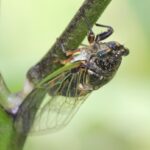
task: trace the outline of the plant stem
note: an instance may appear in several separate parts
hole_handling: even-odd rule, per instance
[[[77,48],[85,37],[88,31],[88,28],[86,23],[84,19],[85,15],[90,22],[91,27],[93,26],[111,0],[85,0],[85,1],[69,24],[65,30],[54,44],[47,54],[43,57],[41,61],[40,61],[28,71],[27,76],[28,80],[35,85],[36,85],[41,82],[44,77],[47,77],[62,66],[58,60],[61,60],[65,58],[65,54],[62,52],[61,48],[60,43],[64,43],[66,50],[75,49]],[[3,150],[22,150],[26,139],[34,120],[37,111],[38,111],[39,107],[43,100],[46,93],[46,91],[40,88],[36,88],[30,93],[29,93],[20,107],[16,117],[15,118],[14,123],[13,121],[13,117],[4,112],[5,116],[0,117],[0,127],[3,123],[2,122],[6,123],[6,119],[8,119],[7,124],[9,126],[10,126],[9,130],[5,131],[6,132],[2,134],[10,135],[5,138],[6,140],[4,144]],[[7,105],[4,100],[8,100],[9,91],[6,86],[2,79],[1,81],[2,81],[0,86],[1,92],[0,90],[0,95],[4,101],[3,100],[3,105]],[[4,136],[0,136],[0,141],[2,141]],[[0,115],[2,111],[0,109]],[[7,144],[8,146],[5,145]]]

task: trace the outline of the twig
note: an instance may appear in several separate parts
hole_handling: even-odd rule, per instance
[[[85,16],[90,22],[91,26],[93,26],[111,0],[85,0],[85,1],[79,10],[69,24],[65,30],[59,38],[48,52],[43,58],[43,59],[30,69],[27,74],[27,78],[31,83],[35,85],[39,83],[42,79],[52,73],[57,69],[62,66],[62,65],[56,60],[65,58],[64,54],[61,49],[60,43],[64,43],[66,50],[75,49],[77,48],[85,37],[88,31],[88,28],[85,22],[84,17]],[[46,93],[43,89],[37,88],[35,88],[25,99],[19,110],[15,119],[15,128],[16,130],[15,145],[17,145],[21,148],[19,150],[22,148],[25,141],[28,133],[31,127],[35,117],[35,115]]]

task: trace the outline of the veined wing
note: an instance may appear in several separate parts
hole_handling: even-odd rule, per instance
[[[80,71],[77,71],[73,72],[69,71],[66,73],[64,73],[55,78],[41,88],[45,88],[45,89],[48,93],[45,99],[37,113],[35,119],[31,132],[36,133],[41,133],[51,131],[55,131],[64,127],[71,119],[85,100],[89,94],[88,92],[80,89],[80,86],[87,82],[87,73],[85,69],[80,69]]]

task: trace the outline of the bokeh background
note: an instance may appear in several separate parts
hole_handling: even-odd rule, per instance
[[[150,35],[150,21],[149,17],[150,1],[132,0],[121,1],[119,0],[114,0],[110,4],[98,21],[100,23],[111,25],[115,31],[113,35],[107,40],[115,40],[120,42],[130,49],[130,55],[124,58],[121,66],[115,78],[107,85],[101,89],[92,93],[91,95],[77,113],[69,125],[62,130],[58,132],[50,134],[38,136],[33,136],[29,137],[23,150],[51,150],[71,150],[127,150],[150,150],[150,47],[149,43]],[[54,0],[56,1],[48,0],[39,1],[35,0],[15,0],[11,1],[7,0],[1,0],[0,17],[0,69],[8,84],[12,91],[17,91],[22,88],[27,70],[39,60],[47,51],[59,36],[84,0]],[[94,28],[94,32],[98,33],[101,29]]]

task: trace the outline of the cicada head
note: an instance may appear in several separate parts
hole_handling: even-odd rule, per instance
[[[108,71],[109,72],[114,70],[117,69],[121,62],[122,58],[122,56],[127,56],[129,54],[129,50],[122,45],[117,42],[111,41],[113,42],[109,42],[101,44],[100,43],[100,48],[97,52],[97,56],[98,58],[97,62],[98,66],[102,68],[102,70],[106,71],[106,72]]]
[[[115,74],[117,71],[120,65],[122,60],[122,56],[126,56],[129,54],[129,50],[125,47],[117,42],[113,41],[105,43],[99,43],[97,52],[95,57],[90,61],[90,65],[89,65],[90,70],[92,70],[92,73],[89,73],[89,83],[93,85],[93,89],[97,89],[101,87],[101,86],[105,84],[112,79]]]

